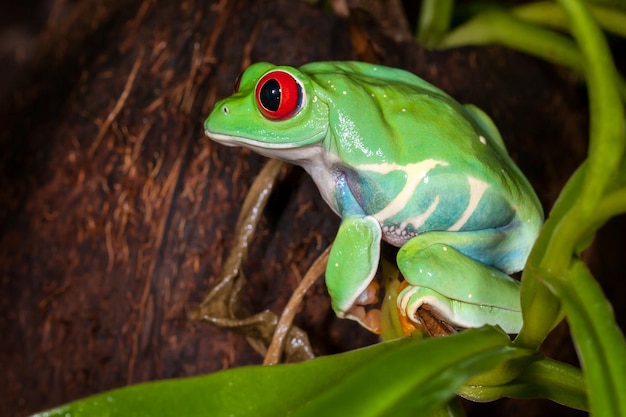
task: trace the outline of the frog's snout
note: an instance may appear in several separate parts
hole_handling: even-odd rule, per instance
[[[219,125],[219,119],[226,116],[230,113],[230,108],[223,101],[219,101],[214,108],[205,121],[204,126],[205,134],[210,137],[212,135],[209,133],[217,131],[215,130],[216,124]]]

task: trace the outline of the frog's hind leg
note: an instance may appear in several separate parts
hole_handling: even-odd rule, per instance
[[[485,324],[499,325],[508,333],[518,333],[522,323],[519,290],[519,283],[501,271],[466,254],[478,251],[488,249],[493,243],[493,231],[487,230],[474,232],[429,232],[412,239],[400,249],[397,259],[399,268],[408,284],[398,295],[398,307],[400,314],[412,321],[419,322],[419,317],[416,313],[418,308],[428,305],[437,317],[457,328],[479,327]]]

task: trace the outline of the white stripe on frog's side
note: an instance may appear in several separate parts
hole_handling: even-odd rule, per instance
[[[446,230],[451,231],[457,231],[461,229],[467,222],[476,209],[485,191],[489,188],[489,184],[485,182],[472,177],[468,177],[468,181],[470,189],[470,198],[467,207],[457,221],[451,226]]]
[[[356,168],[359,170],[377,172],[375,173],[386,174],[396,171],[400,171],[405,172],[406,182],[403,188],[389,204],[373,216],[381,223],[400,212],[409,202],[413,197],[416,189],[423,179],[427,177],[428,172],[437,166],[447,166],[448,162],[431,159],[428,159],[414,164],[400,165],[395,163],[369,164],[358,165]],[[426,211],[430,216],[430,208]]]
[[[455,223],[446,230],[449,231],[459,231],[467,222],[476,209],[485,192],[490,186],[485,182],[472,177],[468,177],[469,191],[470,195],[468,204],[463,212]],[[439,196],[436,196],[433,202],[425,212],[415,217],[409,218],[400,224],[398,232],[401,233],[405,231],[406,226],[410,224],[413,230],[417,230],[429,219],[430,215],[434,213],[439,203]]]
[[[432,159],[428,159],[414,164],[400,165],[395,163],[375,164],[367,164],[356,166],[359,170],[375,172],[381,174],[386,174],[396,171],[402,171],[407,179],[403,189],[383,209],[372,215],[382,224],[386,220],[396,215],[409,204],[417,188],[422,182],[426,182],[429,171],[438,166],[447,166],[448,162]],[[415,235],[415,232],[406,233],[406,226],[411,225],[413,230],[416,231],[425,224],[431,215],[435,213],[441,199],[437,195],[430,206],[420,215],[406,219],[396,227],[384,227],[383,231],[387,240],[391,243],[399,246]],[[469,200],[466,207],[454,224],[449,227],[447,231],[459,231],[468,221],[478,206],[485,192],[489,188],[489,184],[473,177],[467,177],[469,188]]]
[[[438,194],[434,200],[425,212],[415,217],[410,218],[401,223],[400,228],[401,230],[405,230],[406,226],[410,224],[414,230],[418,230],[428,219],[432,215],[436,209],[438,205],[440,199]]]

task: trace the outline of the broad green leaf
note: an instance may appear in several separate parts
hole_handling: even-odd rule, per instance
[[[312,416],[357,415],[361,417],[391,415],[413,411],[415,416],[427,414],[445,405],[464,382],[473,375],[486,371],[502,362],[526,353],[523,349],[510,348],[509,337],[496,328],[486,327],[465,331],[449,337],[422,340],[404,339],[332,356],[318,358],[304,363],[269,366],[242,367],[199,377],[152,382],[122,388],[83,399],[34,416],[39,417],[58,416],[159,417],[180,416],[192,417],[207,416],[215,417],[238,416]]]
[[[306,400],[324,391],[330,383],[340,380],[362,364],[372,360],[390,350],[412,341],[407,339],[389,343],[377,345],[333,356],[321,357],[304,363],[270,366],[255,366],[235,368],[202,376],[158,381],[132,385],[82,399],[33,416],[38,417],[66,416],[79,417],[171,417],[270,416],[285,415]]]
[[[472,376],[490,369],[505,361],[527,354],[525,350],[511,348],[508,336],[492,327],[485,327],[465,331],[453,336],[425,340],[417,343],[400,346],[348,375],[342,383],[329,387],[324,394],[312,400],[304,407],[292,415],[296,417],[339,416],[352,416],[367,417],[396,415],[427,416],[447,403],[466,380]]]

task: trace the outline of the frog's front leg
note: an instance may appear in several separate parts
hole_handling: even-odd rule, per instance
[[[344,178],[340,178],[337,182],[337,190],[336,195],[337,205],[342,215],[342,221],[330,252],[326,272],[326,283],[331,299],[332,307],[338,317],[355,320],[375,333],[379,333],[380,319],[380,310],[367,307],[377,303],[378,284],[373,280],[377,271],[380,257],[380,245],[382,237],[382,230],[378,221],[373,216],[365,215],[356,201]]]
[[[381,228],[377,220],[370,216],[363,217],[351,217],[343,219],[331,250],[326,271],[326,283],[331,299],[332,306],[338,317],[355,320],[375,333],[379,333],[380,315],[380,310],[366,310],[366,306],[377,303],[377,288],[373,280],[377,270],[380,256]]]
[[[488,230],[473,232],[429,232],[414,238],[402,247],[397,256],[399,268],[408,284],[398,295],[398,311],[411,321],[420,323],[416,310],[424,305],[428,305],[436,316],[455,327],[462,328],[478,327],[487,324],[498,325],[508,333],[518,333],[523,325],[520,304],[519,283],[498,269],[464,254],[479,251],[476,247],[481,245],[490,246],[496,231]]]

